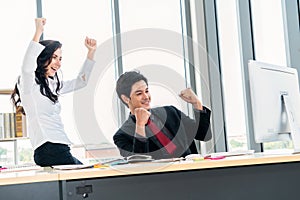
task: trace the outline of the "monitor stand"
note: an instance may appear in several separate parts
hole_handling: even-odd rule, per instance
[[[297,123],[296,116],[295,112],[296,112],[295,108],[297,107],[293,106],[288,95],[282,95],[283,101],[287,114],[288,121],[291,131],[291,136],[293,143],[294,148],[294,152],[292,153],[300,153],[300,128]]]

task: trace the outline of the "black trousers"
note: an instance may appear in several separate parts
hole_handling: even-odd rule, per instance
[[[46,166],[60,165],[75,164],[82,164],[79,160],[72,156],[70,152],[70,148],[68,145],[56,143],[46,142],[35,150],[34,153],[34,160],[36,164],[43,167]]]

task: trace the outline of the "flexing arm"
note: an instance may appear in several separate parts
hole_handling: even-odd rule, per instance
[[[85,39],[85,46],[86,46],[88,50],[87,57],[88,59],[92,60],[94,59],[94,55],[97,47],[97,41],[94,39],[87,37]]]
[[[187,133],[196,131],[195,138],[196,139],[203,141],[207,141],[211,139],[212,137],[210,129],[210,116],[211,112],[208,108],[204,107],[199,99],[193,91],[189,88],[188,88],[180,92],[179,96],[185,101],[192,104],[194,108],[195,120],[190,120],[188,117],[184,118],[188,120],[185,120],[188,125],[185,127],[188,127]]]
[[[187,89],[182,90],[179,95],[182,99],[188,103],[191,103],[195,109],[199,110],[203,110],[203,107],[201,102],[196,95],[192,90],[191,88],[187,88]]]
[[[97,47],[97,41],[94,39],[93,39],[86,37],[84,43],[85,41],[85,45],[88,50],[87,54],[87,58],[84,63],[79,73],[75,79],[64,82],[63,81],[63,86],[60,92],[62,94],[69,93],[67,92],[72,92],[76,90],[80,89],[86,86],[88,82],[92,69],[95,63],[94,59],[94,55]]]

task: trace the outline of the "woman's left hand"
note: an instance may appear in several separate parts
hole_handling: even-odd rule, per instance
[[[88,49],[90,51],[95,51],[97,47],[97,41],[94,39],[87,37],[85,39],[85,45]]]
[[[85,39],[85,46],[87,47],[88,51],[87,57],[92,60],[93,60],[95,51],[96,51],[97,45],[97,41],[94,39],[87,37]]]

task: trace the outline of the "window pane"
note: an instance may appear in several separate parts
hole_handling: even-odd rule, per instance
[[[49,1],[43,1],[43,14],[47,19],[47,23],[45,30],[44,39],[53,39],[61,41],[63,53],[62,70],[64,80],[68,80],[76,77],[85,58],[87,50],[84,45],[84,39],[87,36],[97,39],[98,48],[96,54],[96,64],[87,87],[73,94],[64,95],[60,100],[62,105],[62,117],[65,124],[65,129],[71,140],[76,144],[80,144],[84,143],[87,148],[94,147],[100,147],[104,143],[106,144],[112,140],[112,136],[116,129],[116,124],[112,115],[113,106],[112,102],[114,87],[114,76],[113,53],[111,1],[101,1],[97,0],[81,1],[68,1],[53,0]],[[80,100],[74,98],[85,96],[85,92],[89,95]]]
[[[286,55],[285,43],[284,36],[284,30],[282,8],[282,0],[263,0],[265,1],[257,0],[251,0],[251,7],[253,19],[253,32],[255,51],[255,57],[257,61],[265,62],[277,65],[281,65],[285,66],[287,64]],[[276,149],[283,149],[292,148],[292,141],[280,141],[278,142],[269,142],[263,144],[264,151]]]
[[[0,163],[3,164],[11,165],[14,164],[14,146],[12,141],[8,141],[4,142],[2,141],[0,144]]]
[[[265,1],[257,0],[251,0],[251,8],[253,20],[253,32],[255,51],[255,57],[257,61],[265,62],[280,65],[286,65],[286,53],[284,37],[283,15],[282,12],[281,0],[263,0]]]
[[[0,83],[0,89],[12,89],[14,85],[21,70],[21,66],[26,49],[29,43],[33,36],[34,25],[34,21],[36,10],[36,6],[34,1],[10,0],[12,1],[0,1],[0,14],[1,34],[0,41],[1,45],[0,50],[2,65],[1,64]],[[12,141],[6,142],[0,142],[0,163],[7,164],[9,165],[14,164],[15,157],[14,159],[14,144]],[[9,99],[9,95],[0,95],[0,113],[10,112],[14,111]],[[32,161],[32,157],[30,153],[26,153],[22,155],[28,156],[29,162]],[[29,140],[25,141],[29,143]]]
[[[26,139],[22,140],[21,139],[17,141],[17,154],[18,164],[26,164],[34,161],[32,159],[33,157],[33,150],[30,142],[31,141]]]
[[[182,35],[181,10],[180,1],[168,0],[161,1],[159,0],[127,0],[125,1],[119,1],[120,15],[120,21],[122,36],[122,55],[124,71],[128,71],[134,69],[140,70],[149,80],[149,88],[152,95],[152,106],[168,105],[172,104],[184,110],[186,105],[182,105],[182,101],[178,97],[178,93],[187,86],[185,78],[184,57],[184,52]]]
[[[242,150],[247,149],[246,124],[245,123],[245,107],[243,99],[242,76],[241,67],[239,38],[238,29],[236,7],[236,0],[217,0],[217,7],[218,33],[219,39],[220,57],[222,76],[223,98],[225,113],[225,124],[228,144],[227,145],[229,150]]]
[[[0,6],[0,14],[1,34],[0,41],[1,45],[0,49],[1,53],[2,66],[1,67],[2,71],[0,74],[0,89],[13,88],[16,81],[18,75],[20,74],[21,66],[26,49],[29,43],[33,36],[34,31],[34,21],[36,10],[36,6],[34,1],[10,0],[12,1],[1,1]]]

